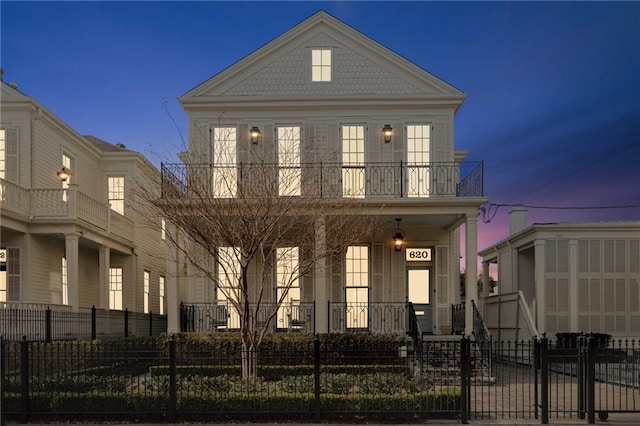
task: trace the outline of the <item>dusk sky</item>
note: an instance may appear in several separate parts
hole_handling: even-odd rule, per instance
[[[529,208],[529,222],[640,220],[640,2],[152,2],[15,2],[3,0],[0,4],[1,22],[1,64],[6,82],[12,82],[82,134],[89,134],[140,152],[157,165],[162,161],[177,162],[175,154],[183,149],[180,134],[162,107],[163,100],[186,139],[187,120],[176,98],[246,56],[321,9],[468,94],[456,117],[455,148],[470,150],[468,159],[485,161],[485,193],[493,204],[522,204],[556,209]],[[511,207],[500,207],[490,223],[479,224],[479,249],[507,236],[506,216]]]

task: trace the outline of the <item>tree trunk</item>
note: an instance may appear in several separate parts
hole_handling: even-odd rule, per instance
[[[242,374],[243,380],[254,380],[257,376],[258,360],[258,356],[257,349],[253,343],[246,341],[243,337],[242,344]]]

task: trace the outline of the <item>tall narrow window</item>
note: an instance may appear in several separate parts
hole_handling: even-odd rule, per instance
[[[236,196],[237,192],[237,132],[235,127],[213,127],[212,129],[213,183],[213,192],[215,197],[224,198],[232,198]]]
[[[163,241],[166,240],[166,222],[165,218],[161,218],[161,238]]]
[[[110,267],[109,270],[109,309],[116,310],[123,310],[123,267]]]
[[[7,248],[7,254],[6,275],[7,301],[20,301],[20,279],[21,273],[20,248]]]
[[[145,313],[149,313],[150,309],[150,272],[148,271],[144,271],[143,278],[143,312]]]
[[[159,280],[159,311],[160,315],[164,315],[165,313],[165,277],[160,275]]]
[[[365,195],[365,136],[365,131],[364,126],[360,125],[351,126],[347,125],[341,127],[342,133],[342,169],[343,197],[363,198]]]
[[[277,328],[288,329],[300,319],[300,299],[301,295],[299,277],[299,247],[285,247],[277,249],[277,263],[276,267],[277,283],[277,289],[276,293],[277,301],[282,303],[278,309],[277,314]]]
[[[347,248],[346,259],[346,284],[345,288],[346,310],[346,327],[349,329],[368,329],[369,299],[369,248],[366,246],[351,246]]]
[[[69,175],[66,180],[62,181],[61,183],[63,191],[62,198],[63,196],[63,201],[66,202],[68,198],[68,192],[67,192],[69,185],[71,182],[72,177],[73,176]],[[62,167],[66,168],[68,170],[72,170],[72,159],[68,155],[64,154],[62,156]]]
[[[64,306],[69,304],[68,297],[68,278],[67,259],[63,256],[61,260],[61,302]]]
[[[123,176],[108,177],[108,201],[111,207],[111,209],[123,215],[124,215],[125,182],[125,177]]]
[[[291,126],[287,127],[277,127],[278,156],[279,176],[279,196],[299,196],[301,191],[300,147],[301,135],[301,128],[298,126]]]
[[[6,132],[4,128],[0,128],[0,179],[5,179],[6,163]]]
[[[239,259],[239,249],[236,247],[218,247],[218,260],[217,283],[218,287],[217,296],[217,304],[219,308],[215,313],[214,321],[217,321],[226,319],[226,329],[240,329],[240,318],[239,313],[233,306],[240,301],[239,282],[241,271]]]
[[[312,82],[330,82],[332,79],[332,51],[329,49],[312,49]]]
[[[0,178],[13,183],[18,183],[18,168],[19,164],[18,157],[18,128],[0,128]],[[0,197],[2,197],[3,193],[0,193]],[[0,186],[0,192],[2,189]]]
[[[431,125],[407,125],[407,195],[410,197],[425,197],[430,195],[431,188],[430,147],[430,137]]]

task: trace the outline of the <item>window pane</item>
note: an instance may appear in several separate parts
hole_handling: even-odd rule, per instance
[[[422,197],[430,195],[431,183],[430,152],[430,135],[431,125],[409,125],[407,128],[407,160],[408,164],[406,173],[408,181],[407,190],[408,197]]]
[[[215,197],[226,198],[236,197],[237,191],[237,133],[235,127],[215,127],[212,129],[213,169],[213,189]]]

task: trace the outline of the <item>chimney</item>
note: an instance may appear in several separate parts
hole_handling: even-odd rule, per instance
[[[513,206],[512,209],[509,213],[509,235],[512,235],[522,230],[526,227],[527,221],[527,209],[523,206],[518,204]]]

